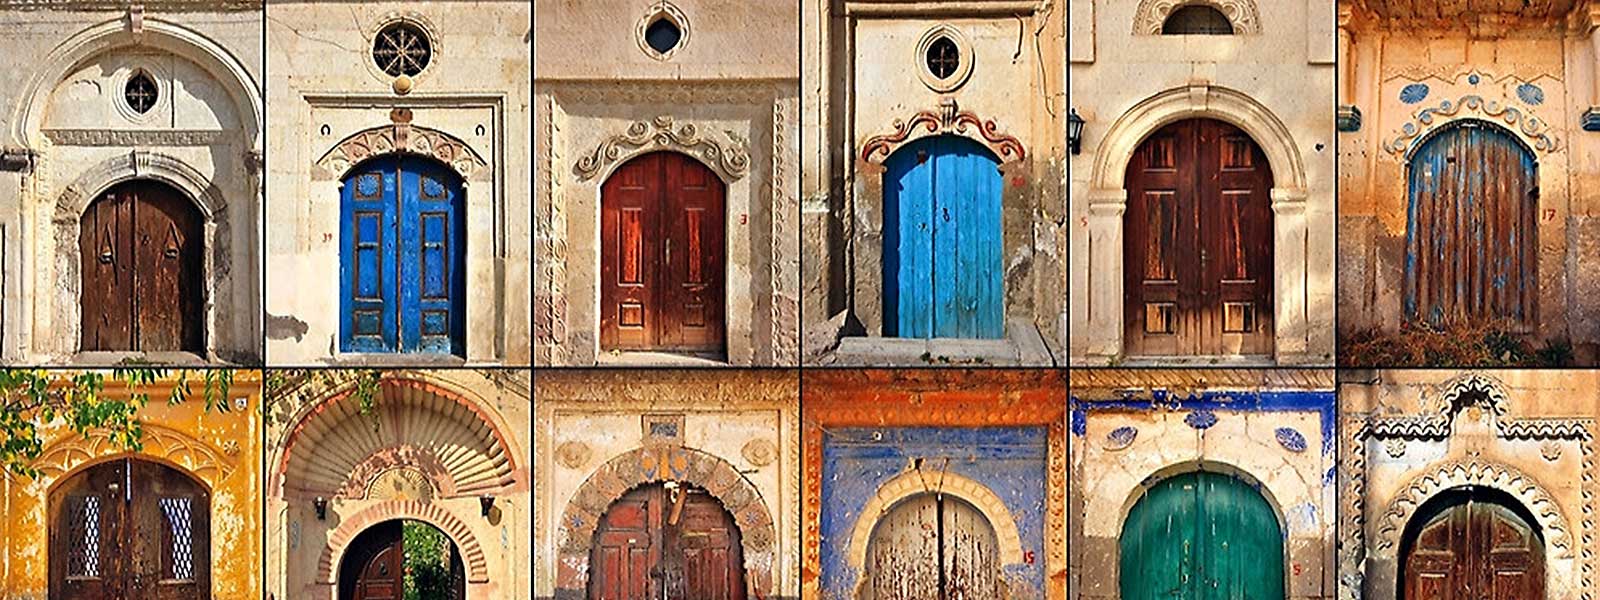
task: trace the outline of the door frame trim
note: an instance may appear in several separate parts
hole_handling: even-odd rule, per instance
[[[314,583],[321,585],[335,586],[337,569],[351,545],[359,535],[374,525],[391,520],[413,520],[427,523],[450,537],[463,557],[468,584],[482,584],[490,581],[485,552],[472,528],[465,522],[437,503],[412,500],[391,500],[372,505],[344,519],[329,535],[328,542],[322,547]]]
[[[1020,536],[1015,519],[1000,497],[983,484],[953,472],[945,471],[932,475],[925,472],[912,470],[901,474],[884,483],[858,513],[846,551],[846,556],[849,566],[863,573],[866,569],[867,549],[873,532],[883,517],[901,502],[913,497],[932,492],[954,496],[970,504],[984,515],[996,532],[1001,565],[1019,564],[1024,562]],[[929,477],[939,482],[937,490],[928,490]]]

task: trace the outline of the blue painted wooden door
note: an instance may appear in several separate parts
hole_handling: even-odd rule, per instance
[[[341,350],[347,352],[417,352],[461,355],[464,351],[464,271],[465,265],[464,192],[459,179],[448,167],[415,156],[373,160],[358,166],[344,182],[341,217]]]
[[[944,135],[920,139],[897,150],[886,162],[884,248],[885,335],[912,338],[1001,338],[1004,334],[1001,195],[1002,181],[996,157],[983,146],[962,136]]]
[[[1432,136],[1416,149],[1410,160],[1405,292],[1405,309],[1408,319],[1439,325],[1496,323],[1513,330],[1528,331],[1536,319],[1538,186],[1534,156],[1512,133],[1492,124],[1468,120]]]
[[[1282,600],[1285,596],[1284,557],[1282,527],[1267,500],[1250,485],[1232,476],[1196,471],[1176,476],[1153,485],[1128,513],[1120,539],[1120,588],[1122,600]]]

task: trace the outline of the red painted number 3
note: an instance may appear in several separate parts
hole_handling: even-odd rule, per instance
[[[1030,550],[1024,553],[1024,560],[1026,564],[1035,564],[1035,552]]]
[[[744,225],[748,224],[748,215],[742,212],[739,219],[740,225]]]

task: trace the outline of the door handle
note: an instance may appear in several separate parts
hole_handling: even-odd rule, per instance
[[[948,212],[948,207],[941,207],[942,212],[943,220],[948,223],[950,219]]]
[[[109,264],[113,261],[113,256],[112,252],[108,251],[103,251],[99,256],[99,261],[103,264]]]

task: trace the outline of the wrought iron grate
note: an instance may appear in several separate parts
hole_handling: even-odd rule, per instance
[[[141,71],[130,77],[125,86],[125,98],[129,106],[137,113],[144,114],[150,111],[156,104],[159,97],[159,90],[157,86],[147,73]]]
[[[169,579],[182,580],[190,580],[194,578],[192,510],[193,502],[191,498],[173,498],[160,498],[159,504],[167,525],[168,540],[170,539],[170,560],[167,561],[168,569],[164,575]]]
[[[71,545],[67,555],[67,571],[68,577],[96,578],[100,576],[101,500],[98,496],[76,496],[68,499],[68,518],[69,528],[68,535]]]
[[[430,62],[432,53],[430,40],[420,28],[411,23],[399,22],[383,28],[376,37],[372,54],[376,63],[385,73],[397,77],[401,75],[414,76],[424,70]]]

